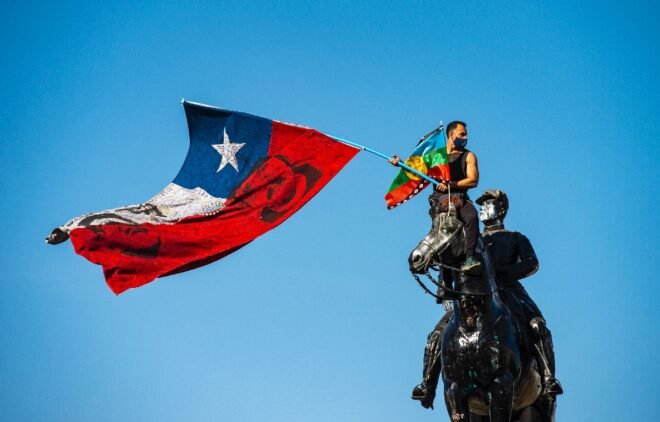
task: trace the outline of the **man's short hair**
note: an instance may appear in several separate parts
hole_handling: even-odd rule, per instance
[[[450,133],[451,132],[455,129],[456,129],[458,125],[461,125],[467,128],[467,124],[461,121],[453,121],[449,123],[446,128],[446,136],[448,137]]]

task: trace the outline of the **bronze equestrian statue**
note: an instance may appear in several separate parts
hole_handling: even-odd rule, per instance
[[[412,273],[429,275],[429,267],[439,271],[438,281],[431,278],[438,286],[438,293],[434,294],[449,310],[429,336],[425,351],[423,382],[413,390],[413,398],[420,400],[424,407],[432,407],[439,375],[443,376],[445,401],[451,420],[462,421],[491,421],[550,422],[554,420],[556,396],[562,393],[561,386],[554,376],[554,358],[550,333],[540,312],[518,280],[534,273],[539,265],[529,241],[522,234],[504,230],[503,220],[508,209],[508,199],[502,191],[486,191],[476,202],[482,206],[480,216],[486,227],[483,235],[478,238],[475,254],[482,265],[480,275],[471,274],[458,267],[465,259],[462,245],[465,235],[462,222],[456,216],[456,208],[463,205],[461,197],[439,196],[431,197],[433,224],[431,231],[411,253],[410,264]],[[418,281],[429,293],[433,293],[415,275]]]

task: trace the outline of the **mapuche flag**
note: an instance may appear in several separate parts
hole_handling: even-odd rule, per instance
[[[405,164],[436,180],[450,180],[449,168],[447,154],[445,137],[442,125],[422,137],[417,146],[410,156],[405,162]],[[410,199],[426,187],[430,182],[411,172],[402,168],[395,178],[385,197],[387,208],[391,209]]]
[[[280,224],[298,210],[328,183],[359,151],[313,129],[275,121],[247,114],[184,101],[184,107],[189,127],[190,145],[184,164],[175,179],[160,193],[143,203],[80,216],[57,228],[46,241],[57,244],[69,236],[76,252],[90,261],[102,266],[107,284],[117,294],[148,283],[156,278],[189,270],[215,261],[233,252]]]

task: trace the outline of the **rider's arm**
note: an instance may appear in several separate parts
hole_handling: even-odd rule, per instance
[[[514,264],[507,266],[506,270],[506,275],[509,280],[518,280],[532,275],[537,272],[539,264],[536,254],[528,238],[522,234],[516,232],[517,236],[518,261]]]
[[[471,152],[469,152],[466,158],[466,175],[467,177],[458,181],[454,181],[450,182],[452,187],[456,188],[463,188],[468,189],[476,187],[478,184],[479,178],[479,174],[477,158],[475,154]]]

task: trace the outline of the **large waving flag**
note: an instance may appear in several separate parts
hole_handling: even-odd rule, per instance
[[[449,169],[445,139],[442,125],[422,137],[417,146],[410,156],[405,162],[405,164],[436,180],[450,180]],[[391,209],[410,199],[426,187],[430,182],[415,174],[402,168],[396,176],[385,197],[387,208]]]
[[[108,285],[117,294],[145,284],[156,278],[192,269],[217,260],[235,251],[280,224],[298,210],[329,182],[359,151],[313,129],[275,121],[247,114],[184,101],[190,136],[190,147],[184,163],[178,175],[163,191],[144,203],[80,216],[57,228],[46,241],[57,244],[70,237],[76,252],[94,263],[101,265]]]

